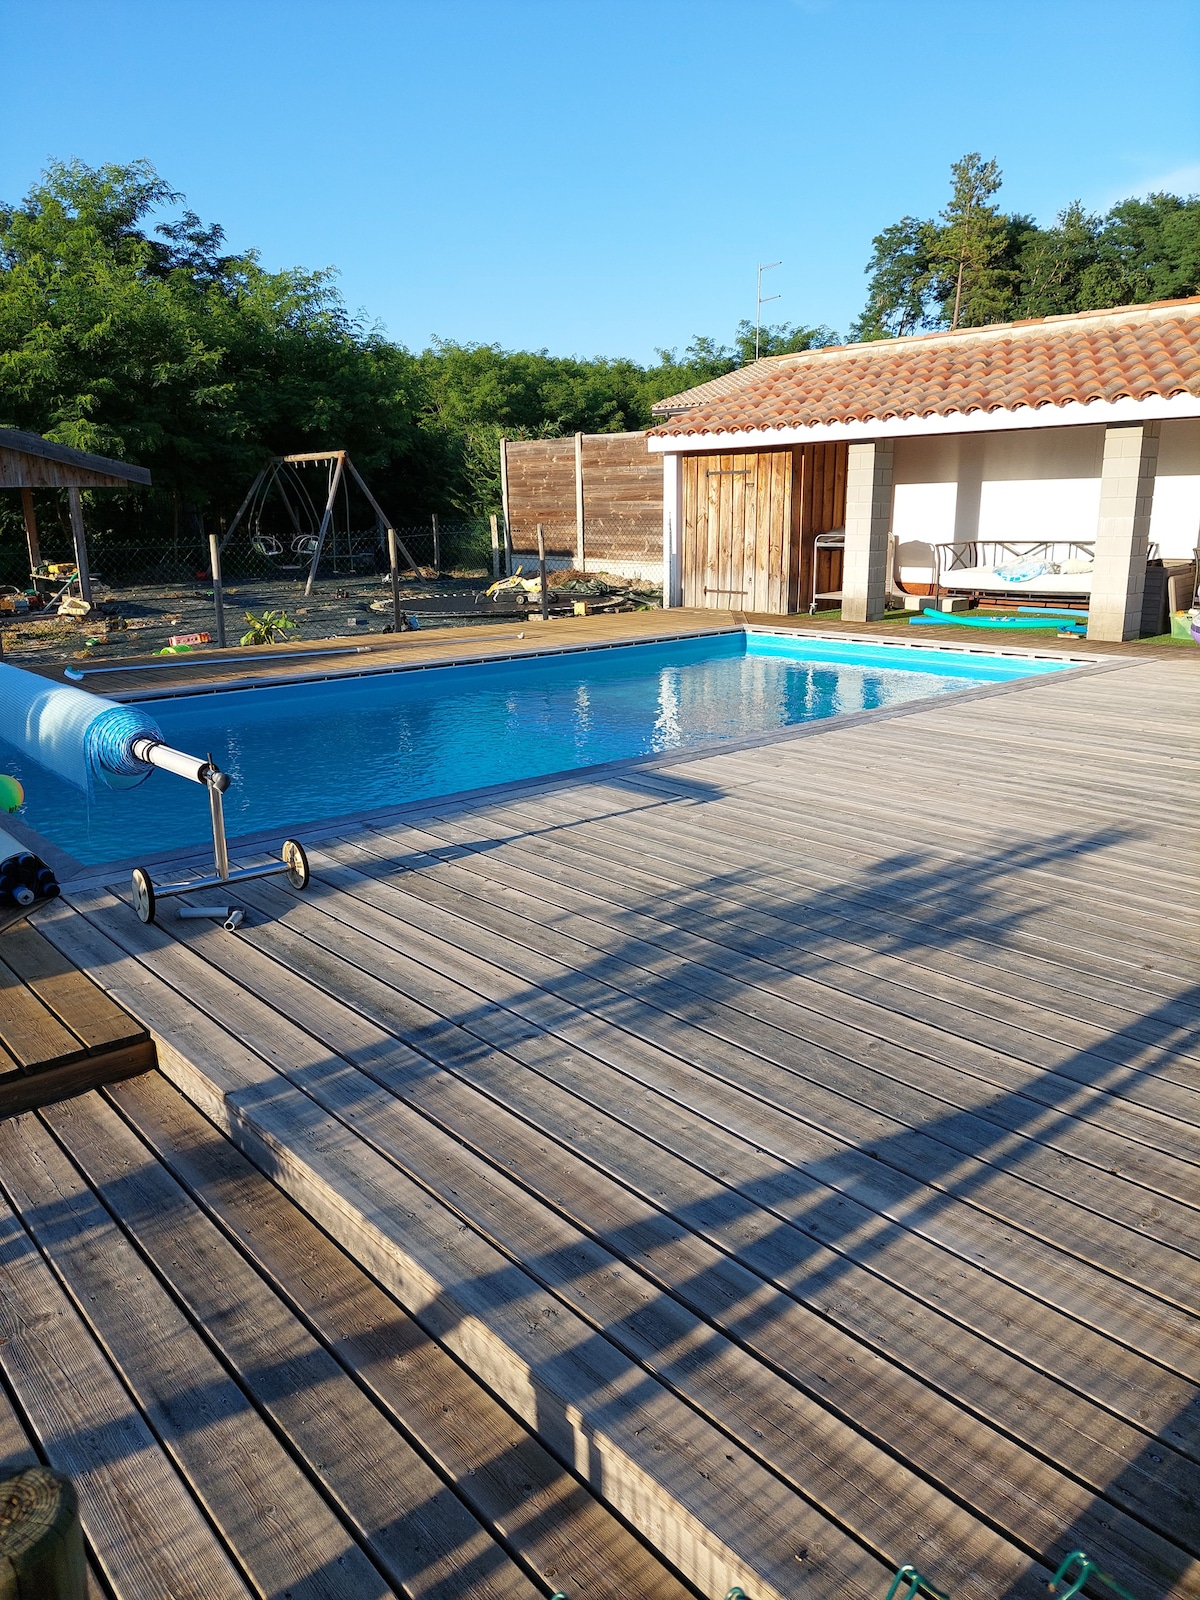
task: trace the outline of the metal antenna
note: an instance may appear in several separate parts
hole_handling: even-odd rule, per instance
[[[755,333],[755,360],[759,360],[760,350],[761,312],[762,305],[782,297],[778,294],[763,298],[761,291],[762,276],[764,271],[771,270],[782,265],[782,261],[768,264],[759,264],[757,270],[756,312]]]

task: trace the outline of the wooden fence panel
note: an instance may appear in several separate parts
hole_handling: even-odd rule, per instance
[[[506,511],[518,550],[531,546],[537,523],[545,525],[548,552],[556,557],[576,556],[581,545],[588,569],[602,569],[606,562],[650,569],[661,567],[663,458],[648,451],[644,432],[504,442],[507,491]]]

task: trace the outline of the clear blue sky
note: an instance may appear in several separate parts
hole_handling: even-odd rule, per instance
[[[222,222],[233,246],[257,245],[267,266],[337,266],[346,300],[413,347],[435,335],[564,353],[651,356],[702,331],[728,340],[739,318],[753,315],[755,264],[783,259],[766,282],[783,297],[766,309],[771,320],[826,321],[843,331],[860,308],[871,235],[906,213],[933,214],[945,200],[950,162],[969,149],[998,158],[1006,178],[1000,201],[1048,222],[1074,196],[1097,208],[1155,187],[1200,191],[1200,0],[564,0],[0,0],[0,198],[19,199],[48,156],[94,163],[148,157],[205,219]]]

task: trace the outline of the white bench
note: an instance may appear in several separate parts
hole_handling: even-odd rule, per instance
[[[1049,602],[1078,601],[1085,604],[1091,593],[1095,552],[1094,541],[1061,541],[977,540],[933,544],[935,599],[944,592],[976,598],[991,597],[1043,600]]]

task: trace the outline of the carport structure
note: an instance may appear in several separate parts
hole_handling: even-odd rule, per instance
[[[19,489],[21,494],[31,573],[41,563],[40,544],[33,499],[33,489],[67,489],[68,501],[81,598],[91,605],[91,580],[80,494],[83,489],[118,489],[133,485],[147,488],[151,482],[150,470],[135,465],[68,447],[25,431],[0,428],[0,489]]]

